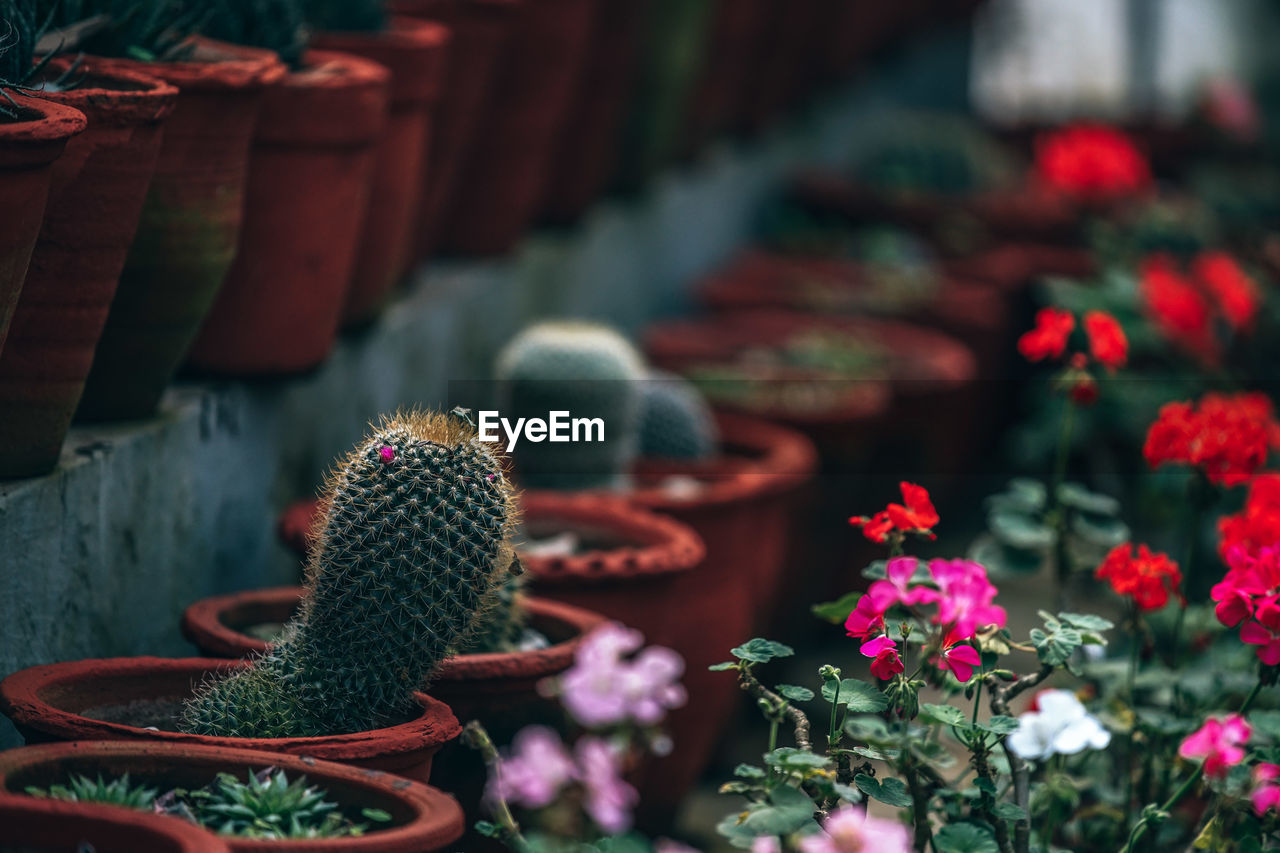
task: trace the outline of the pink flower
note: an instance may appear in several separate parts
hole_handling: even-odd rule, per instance
[[[938,592],[922,584],[911,588],[910,584],[919,562],[913,557],[900,557],[889,560],[886,565],[886,580],[877,580],[870,586],[868,594],[880,611],[884,612],[897,603],[909,607],[924,603],[930,603],[938,600]]]
[[[1223,579],[1211,589],[1211,597],[1216,603],[1215,612],[1219,621],[1228,627],[1240,626],[1240,639],[1247,644],[1257,646],[1256,657],[1269,666],[1280,664],[1280,551],[1273,547],[1261,547],[1252,552],[1241,544],[1231,544],[1224,555],[1229,568]]]
[[[970,639],[978,628],[993,625],[1004,627],[1006,620],[1005,609],[992,603],[999,590],[988,580],[985,568],[974,562],[966,560],[932,560],[929,565],[930,571],[940,590],[938,601],[939,609],[934,621],[937,625],[948,626],[957,640]]]
[[[751,853],[783,853],[777,836],[759,836],[753,840],[751,848]]]
[[[1249,645],[1259,646],[1255,653],[1260,661],[1269,666],[1280,664],[1280,632],[1275,630],[1260,622],[1254,621],[1246,624],[1241,628],[1240,637],[1241,641]]]
[[[973,674],[973,670],[981,665],[981,658],[977,649],[965,642],[953,642],[949,636],[936,662],[939,669],[951,671],[959,681],[963,683],[969,681]]]
[[[872,675],[882,680],[889,680],[895,675],[904,671],[904,667],[897,650],[896,642],[886,635],[882,635],[863,644],[860,650],[863,655],[872,659],[871,668]]]
[[[396,455],[395,449],[390,446],[383,446],[379,452],[381,461],[385,464],[388,464],[394,460]]]
[[[898,822],[869,816],[863,811],[845,804],[826,819],[822,832],[802,837],[798,843],[798,849],[803,853],[910,853],[912,848],[907,828]]]
[[[859,600],[855,608],[846,620],[845,627],[847,635],[860,639],[865,639],[869,636],[883,631],[884,625],[884,610],[878,607],[874,598],[869,594],[865,594]]]
[[[664,838],[659,840],[654,847],[654,853],[700,853],[700,851],[676,841]]]
[[[542,808],[553,802],[564,786],[575,780],[577,771],[558,734],[546,727],[533,725],[520,730],[514,737],[510,753],[501,758],[497,772],[489,781],[489,796],[493,799],[500,798],[527,808]]]
[[[682,706],[688,697],[679,680],[684,670],[683,660],[675,651],[661,647],[649,647],[628,658],[643,645],[643,635],[616,623],[608,623],[592,631],[582,642],[575,656],[575,664],[558,680],[561,700],[574,719],[588,729],[632,722],[645,726],[660,723],[669,709]]]
[[[621,755],[608,741],[589,736],[580,739],[575,749],[581,780],[586,792],[585,809],[595,823],[604,831],[611,834],[625,833],[631,826],[631,811],[638,801],[638,792],[621,778]]]
[[[1187,737],[1179,747],[1179,755],[1187,759],[1204,759],[1203,768],[1206,776],[1219,779],[1224,778],[1229,767],[1239,764],[1245,756],[1243,746],[1251,737],[1251,727],[1238,713],[1221,720],[1209,718],[1201,728]]]
[[[1265,763],[1261,763],[1254,768],[1253,775],[1253,780],[1255,787],[1251,795],[1251,800],[1256,814],[1260,817],[1270,810],[1280,806],[1280,785],[1274,784],[1275,780],[1280,777],[1280,765]]]

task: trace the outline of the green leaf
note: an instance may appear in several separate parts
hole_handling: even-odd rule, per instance
[[[744,644],[731,650],[731,654],[740,659],[755,663],[766,663],[776,658],[793,656],[794,652],[792,648],[781,643],[759,638],[755,638]]]
[[[1056,537],[1054,530],[1036,517],[998,509],[989,515],[987,521],[988,530],[1001,544],[1017,549],[1033,551],[1043,551],[1052,547]]]
[[[831,765],[831,759],[812,752],[791,747],[782,747],[764,755],[766,764],[787,769],[801,770],[826,768]]]
[[[856,804],[861,802],[863,798],[862,794],[857,788],[845,785],[837,782],[832,784],[832,789],[839,798],[847,802]]]
[[[993,717],[986,721],[977,723],[977,728],[984,731],[1001,736],[1010,734],[1019,728],[1019,723],[1017,719],[1012,717],[999,715]]]
[[[1083,643],[1081,632],[1073,628],[1062,627],[1050,634],[1040,629],[1031,629],[1030,637],[1042,663],[1052,666],[1061,666],[1067,663],[1071,656]]]
[[[735,661],[733,662],[724,662],[709,666],[709,671],[717,672],[722,671],[734,670],[739,668],[739,663]]]
[[[494,823],[487,821],[478,821],[475,825],[475,830],[482,836],[490,838],[498,838],[501,834],[501,829]]]
[[[1252,711],[1248,715],[1248,721],[1255,730],[1269,738],[1280,741],[1280,711],[1268,710]]]
[[[1111,496],[1090,491],[1079,483],[1067,482],[1060,485],[1057,490],[1058,500],[1064,505],[1091,515],[1108,516],[1116,516],[1120,511],[1121,507],[1119,501]]]
[[[882,781],[867,774],[858,774],[854,779],[856,787],[869,797],[899,808],[906,808],[912,804],[911,796],[904,783],[896,778],[887,778]]]
[[[1026,811],[1015,803],[1003,802],[997,804],[992,811],[996,817],[1006,820],[1016,821],[1025,819],[1027,815]]]
[[[786,836],[799,831],[812,824],[817,825],[813,818],[815,807],[807,794],[797,788],[787,785],[780,785],[769,794],[769,805],[752,811],[742,823],[742,827],[757,836],[764,835]]]
[[[856,607],[858,601],[864,593],[857,591],[844,594],[838,600],[812,605],[811,612],[818,618],[833,624],[843,624],[850,614]]]
[[[984,793],[994,796],[998,790],[995,785],[990,779],[982,778],[978,778],[974,780],[974,786]]]
[[[849,712],[857,714],[868,713],[877,713],[888,708],[888,698],[874,686],[855,679],[843,679],[839,685],[838,705],[848,706]],[[831,681],[822,686],[822,698],[830,703],[836,701],[835,682]]]
[[[754,779],[763,779],[767,776],[766,771],[761,768],[743,763],[740,763],[734,770],[734,775],[741,778]]]
[[[1131,534],[1130,528],[1123,522],[1117,519],[1096,519],[1082,515],[1075,515],[1071,520],[1071,532],[1085,542],[1094,547],[1108,550],[1129,541]]]
[[[384,810],[375,808],[365,808],[361,810],[361,815],[367,819],[375,822],[382,823],[388,822],[392,820],[392,815],[388,812]]]
[[[797,702],[803,702],[812,700],[815,696],[814,692],[810,689],[805,687],[786,684],[776,686],[776,692],[788,699]]]
[[[975,824],[974,823],[951,823],[941,828],[933,837],[934,850],[938,853],[1000,853],[998,844],[990,831]]]
[[[921,717],[942,725],[957,727],[968,727],[968,718],[964,711],[956,707],[948,705],[930,704],[921,704],[920,713]]]

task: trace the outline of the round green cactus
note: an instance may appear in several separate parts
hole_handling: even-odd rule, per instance
[[[531,488],[564,489],[619,488],[626,483],[627,473],[638,452],[641,381],[646,373],[642,358],[625,338],[608,327],[585,323],[555,322],[536,325],[520,333],[499,355],[496,368],[500,397],[500,414],[505,418],[548,418],[552,412],[565,412],[573,419],[599,420],[603,425],[603,440],[561,443],[521,441],[512,453],[523,483]]]
[[[413,697],[454,650],[465,647],[481,614],[497,607],[509,573],[517,566],[510,538],[518,522],[512,489],[498,458],[465,421],[451,416],[414,414],[387,419],[338,466],[330,481],[307,574],[307,592],[301,609],[279,643],[251,667],[204,687],[186,706],[185,728],[198,734],[250,737],[314,736],[362,731],[397,721],[413,709]]]
[[[664,371],[653,371],[648,380],[642,383],[642,408],[640,431],[640,453],[648,458],[697,460],[709,458],[716,453],[719,439],[715,421],[709,405],[699,390],[686,379]]]

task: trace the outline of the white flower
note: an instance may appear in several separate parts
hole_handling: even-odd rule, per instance
[[[1037,696],[1038,711],[1027,712],[1019,717],[1019,728],[1008,737],[1006,743],[1020,758],[1031,760],[1044,760],[1055,754],[1070,755],[1089,749],[1105,749],[1112,737],[1096,717],[1088,714],[1084,706],[1072,692],[1064,690],[1045,690]]]

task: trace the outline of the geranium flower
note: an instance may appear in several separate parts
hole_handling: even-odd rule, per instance
[[[553,802],[564,787],[577,779],[577,769],[556,731],[543,726],[531,725],[520,730],[514,737],[509,752],[500,758],[497,773],[489,779],[489,795],[491,799],[501,799],[528,808],[542,808]]]
[[[1042,135],[1036,143],[1036,173],[1048,186],[1083,200],[1102,201],[1132,196],[1146,188],[1151,182],[1151,174],[1146,159],[1127,135],[1111,127],[1094,123],[1077,123]]]
[[[968,682],[972,677],[974,669],[981,666],[981,658],[979,652],[971,645],[963,641],[957,641],[949,637],[944,642],[943,647],[935,663],[939,669],[951,671],[958,681],[962,683]]]
[[[1211,307],[1195,284],[1180,272],[1173,258],[1165,253],[1147,257],[1140,266],[1139,291],[1145,312],[1165,337],[1207,365],[1216,365],[1221,358],[1220,347],[1213,333]]]
[[[1233,714],[1221,720],[1209,718],[1200,729],[1188,736],[1179,747],[1179,755],[1187,759],[1203,759],[1203,768],[1205,776],[1218,779],[1224,778],[1229,768],[1240,763],[1246,754],[1243,745],[1247,743],[1252,733],[1251,727],[1239,714]]]
[[[1240,513],[1222,517],[1218,522],[1219,540],[1219,553],[1225,561],[1228,552],[1234,549],[1241,549],[1252,555],[1256,555],[1260,549],[1280,545],[1280,473],[1259,473],[1251,480],[1245,505]]]
[[[1147,612],[1164,608],[1172,594],[1180,597],[1181,574],[1178,565],[1164,553],[1152,553],[1146,544],[1139,545],[1135,556],[1132,544],[1126,543],[1112,548],[1094,574],[1097,579],[1108,581],[1117,594],[1131,599],[1139,611]]]
[[[1093,358],[1109,370],[1113,372],[1127,363],[1128,349],[1128,340],[1119,322],[1111,315],[1103,311],[1091,310],[1084,315],[1084,325]]]
[[[894,534],[914,533],[932,539],[937,538],[931,529],[939,523],[939,517],[931,501],[928,491],[922,487],[908,482],[900,482],[900,487],[904,500],[903,504],[890,503],[884,510],[871,517],[856,516],[849,519],[850,524],[863,530],[864,535],[873,542],[884,543]]]
[[[868,594],[880,612],[884,612],[898,603],[908,607],[936,601],[938,597],[937,591],[921,584],[910,586],[919,562],[914,557],[897,557],[889,560],[886,565],[886,580],[878,580],[871,584]]]
[[[588,736],[577,741],[575,750],[581,781],[586,793],[584,808],[598,826],[606,832],[614,835],[626,832],[631,827],[632,811],[639,799],[637,791],[621,778],[621,755],[613,745],[604,739]]]
[[[1064,690],[1043,690],[1037,696],[1037,710],[1027,712],[1018,717],[1019,728],[1006,738],[1006,745],[1021,758],[1029,760],[1043,760],[1055,755],[1073,755],[1088,749],[1104,749],[1109,745],[1111,736],[1096,717],[1090,715],[1074,693]]]
[[[870,816],[864,811],[845,804],[826,818],[821,832],[802,837],[798,842],[798,849],[803,853],[911,853],[912,848],[908,829],[898,822]]]
[[[881,680],[889,680],[895,675],[904,671],[904,667],[898,652],[896,642],[886,635],[882,635],[863,644],[860,650],[861,654],[872,659],[870,668],[873,675]]]
[[[869,635],[882,633],[884,629],[884,610],[878,606],[875,599],[869,594],[864,594],[859,600],[855,608],[846,619],[845,628],[848,636],[860,639],[866,639]]]
[[[1162,407],[1156,420],[1149,428],[1143,448],[1144,457],[1152,469],[1173,462],[1198,467],[1210,481],[1218,485],[1233,486],[1247,482],[1266,462],[1270,449],[1280,443],[1280,425],[1276,424],[1271,403],[1265,395],[1255,393],[1227,394],[1208,393],[1198,403],[1172,402]]]
[[[1192,263],[1192,273],[1214,300],[1222,316],[1234,330],[1243,331],[1252,328],[1261,304],[1261,294],[1257,285],[1228,253],[1220,251],[1202,252]]]
[[[1268,811],[1280,805],[1280,785],[1275,784],[1275,780],[1280,777],[1280,765],[1263,762],[1257,765],[1254,769],[1252,776],[1255,787],[1251,794],[1251,801],[1257,816],[1262,817]]]
[[[616,623],[608,623],[595,629],[583,639],[575,655],[574,665],[559,678],[558,689],[561,700],[567,710],[583,727],[594,728],[631,722],[643,725],[654,725],[661,721],[669,709],[682,706],[688,697],[679,680],[684,670],[683,660],[675,651],[661,647],[649,647],[630,658],[626,657],[643,646],[643,635]]]
[[[1263,547],[1252,553],[1242,547],[1233,547],[1226,553],[1228,570],[1223,579],[1211,589],[1211,599],[1216,603],[1215,613],[1219,621],[1227,627],[1240,627],[1240,639],[1247,644],[1257,646],[1256,655],[1265,664],[1271,666],[1280,664],[1280,547]]]
[[[993,603],[998,590],[989,580],[985,569],[980,564],[966,560],[932,560],[929,565],[931,575],[939,589],[938,610],[933,623],[946,626],[957,640],[970,639],[979,628],[989,625],[1005,627],[1006,611]]]
[[[781,845],[777,836],[759,836],[753,840],[751,848],[751,853],[782,853]]]
[[[1040,308],[1035,317],[1035,327],[1021,336],[1017,344],[1018,352],[1029,361],[1036,362],[1046,359],[1059,359],[1064,353],[1071,333],[1075,327],[1075,317],[1068,311],[1052,307]]]

